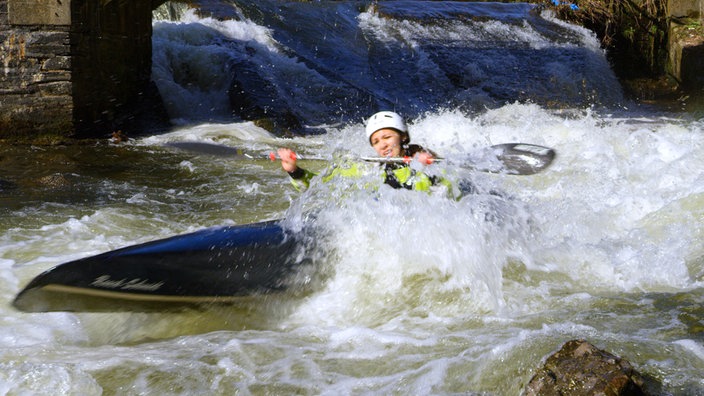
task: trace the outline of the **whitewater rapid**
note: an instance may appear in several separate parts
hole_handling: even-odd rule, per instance
[[[257,55],[271,72],[286,64],[298,73],[287,82],[293,84],[304,74],[328,88],[329,81],[315,75],[271,24],[247,18],[219,21],[190,14],[187,20],[155,23],[155,64],[178,126],[168,133],[137,138],[120,145],[103,142],[87,147],[6,148],[0,157],[14,155],[0,178],[16,186],[0,192],[0,311],[0,391],[7,393],[50,394],[391,394],[519,394],[545,357],[570,339],[582,338],[629,360],[638,371],[662,383],[662,394],[687,395],[704,393],[702,323],[704,300],[704,163],[704,121],[683,113],[667,113],[629,103],[599,77],[606,62],[586,34],[543,50],[546,34],[527,22],[482,21],[485,37],[516,36],[519,44],[479,52],[511,57],[534,50],[559,82],[556,90],[567,92],[584,78],[597,92],[598,104],[583,103],[579,92],[574,105],[553,107],[539,100],[498,100],[492,93],[513,91],[520,82],[512,73],[487,74],[487,57],[465,67],[482,85],[452,91],[459,99],[483,94],[479,108],[415,101],[429,87],[384,85],[392,97],[411,98],[397,107],[408,119],[412,140],[450,159],[431,168],[456,183],[469,179],[483,191],[501,191],[503,195],[477,194],[455,201],[442,196],[380,188],[372,193],[344,182],[316,183],[308,192],[296,192],[277,162],[197,155],[164,146],[173,141],[216,143],[263,155],[280,146],[325,159],[300,163],[311,170],[323,171],[337,159],[374,155],[363,136],[364,107],[350,110],[351,116],[315,123],[325,99],[302,103],[311,125],[326,133],[283,139],[247,121],[231,119],[225,93],[231,77],[221,66],[248,51],[243,43],[257,43]],[[246,298],[237,304],[166,313],[21,313],[10,306],[14,295],[37,274],[61,263],[125,246],[223,224],[241,224],[284,218],[292,228],[311,224],[310,208],[316,209],[313,255],[318,272],[303,275],[301,287],[279,294]],[[460,165],[489,145],[523,141],[555,148],[558,157],[548,170],[529,177],[479,173]],[[377,28],[375,39],[404,38],[425,71],[434,70],[439,58],[424,41],[433,29],[411,20],[389,20],[343,3],[322,5],[325,14],[338,9],[343,20]],[[178,84],[167,64],[190,57],[191,84]],[[590,52],[595,62],[580,69],[560,61],[559,47],[566,47],[570,56]],[[287,13],[286,26],[316,18],[319,13]],[[50,187],[36,182],[49,174],[71,182],[67,187]],[[551,86],[523,79],[528,97],[533,88],[540,99]],[[448,86],[441,82],[432,88],[447,93]],[[362,77],[356,87],[374,86]],[[350,50],[342,58],[357,58]],[[261,2],[264,11],[274,3]]]

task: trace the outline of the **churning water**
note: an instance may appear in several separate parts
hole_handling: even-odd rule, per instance
[[[154,77],[178,127],[173,132],[138,139],[122,145],[16,149],[3,148],[0,193],[0,295],[4,301],[0,323],[0,391],[4,394],[519,394],[545,356],[570,339],[583,338],[630,360],[640,372],[662,382],[664,394],[704,394],[704,122],[686,114],[665,114],[626,103],[592,34],[542,15],[527,4],[396,2],[368,10],[355,2],[220,4],[207,10],[232,17],[226,20],[186,13],[177,21],[154,22]],[[310,224],[316,270],[287,293],[243,299],[240,304],[169,313],[20,313],[11,307],[12,298],[33,277],[56,264],[124,246],[222,224],[241,224],[284,217],[292,230]],[[303,194],[294,190],[278,164],[267,161],[200,156],[163,147],[169,141],[215,142],[262,154],[282,145],[331,160],[373,154],[363,137],[363,117],[380,108],[393,108],[409,117],[412,139],[451,159],[469,158],[487,145],[522,141],[556,148],[559,157],[547,171],[529,177],[476,173],[454,160],[430,167],[457,184],[469,179],[482,191],[502,191],[502,196],[475,193],[460,200],[381,187],[372,191],[342,182],[315,185]],[[249,100],[275,116],[283,109],[322,133],[282,139],[234,116],[229,94],[234,80],[251,87],[263,80],[262,93],[277,92],[270,108],[255,95]],[[330,161],[307,161],[304,167],[324,171]]]

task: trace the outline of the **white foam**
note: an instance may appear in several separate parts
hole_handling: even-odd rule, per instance
[[[699,359],[704,362],[704,346],[700,345],[702,344],[692,339],[684,339],[680,340],[674,341],[675,344],[679,345],[689,352],[690,352]]]

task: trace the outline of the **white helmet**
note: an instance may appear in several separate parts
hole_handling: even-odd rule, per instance
[[[388,111],[381,111],[371,116],[366,125],[366,134],[369,141],[372,135],[379,130],[389,128],[394,129],[405,135],[407,140],[409,138],[406,123],[400,115],[394,112]]]

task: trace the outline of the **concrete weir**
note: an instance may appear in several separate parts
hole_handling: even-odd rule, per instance
[[[158,92],[151,82],[151,58],[152,10],[162,4],[163,0],[142,1],[126,0],[0,0],[0,102],[0,139],[23,140],[45,136],[62,137],[98,137],[122,129],[136,128],[136,116],[141,112],[155,114],[160,112],[153,108],[158,101]]]
[[[120,130],[129,134],[168,125],[168,120],[159,93],[151,79],[152,45],[152,11],[167,0],[0,0],[0,141],[36,141],[47,137],[51,139],[104,137]],[[658,62],[658,73],[670,75],[682,90],[699,92],[704,85],[704,29],[702,23],[704,0],[667,0],[666,27],[661,27],[669,41],[659,47],[667,46],[667,62]],[[637,0],[634,4],[644,4],[646,0]]]
[[[704,0],[668,0],[668,7],[669,25],[668,60],[669,72],[683,88],[690,90],[700,90],[704,88]]]

